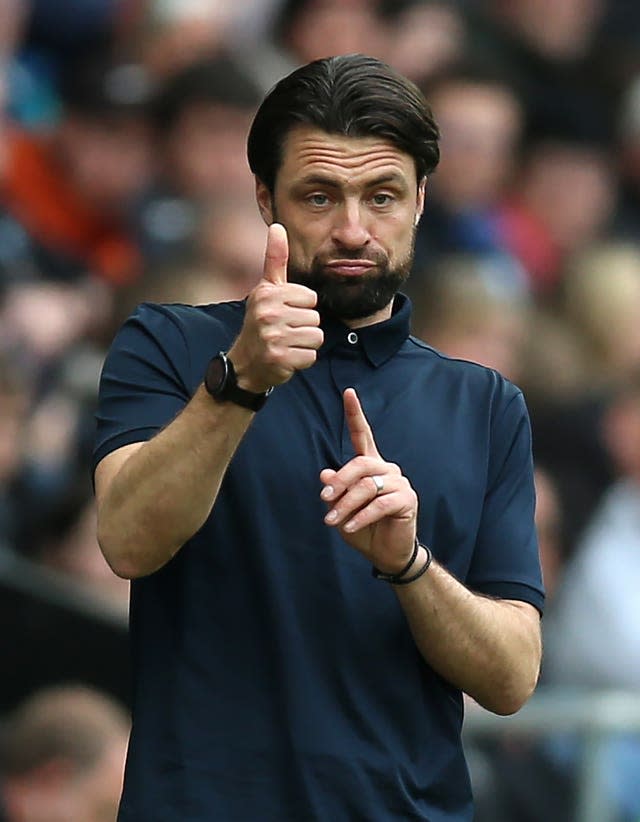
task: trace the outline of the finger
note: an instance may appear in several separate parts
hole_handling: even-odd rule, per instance
[[[266,246],[263,273],[265,279],[274,284],[287,284],[288,243],[287,233],[284,227],[278,223],[274,223],[269,226]]]
[[[372,476],[376,475],[383,476],[385,484],[387,484],[387,475],[394,476],[402,476],[399,467],[392,463],[386,463],[378,457],[367,457],[359,455],[355,457],[337,471],[333,471],[330,479],[325,479],[322,472],[320,476],[322,482],[327,486],[331,485],[331,493],[323,495],[322,499],[336,501],[351,487],[365,478],[372,490],[376,489]]]
[[[380,455],[375,442],[371,428],[365,416],[355,389],[351,388],[347,388],[344,392],[343,397],[345,415],[354,451],[358,455],[379,457]]]
[[[394,494],[397,490],[398,484],[391,481],[385,484],[384,492],[379,492],[371,477],[366,476],[349,488],[327,513],[325,517],[325,523],[339,526],[351,519],[363,508],[371,504],[376,506],[380,512],[387,511],[374,501],[383,495]],[[392,480],[389,476],[384,480]]]
[[[320,324],[320,317],[319,312],[313,309],[303,308],[295,308],[295,310],[286,316],[287,322],[290,328],[311,327],[318,327]]]

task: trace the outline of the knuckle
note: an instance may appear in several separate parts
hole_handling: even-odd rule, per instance
[[[260,330],[260,337],[263,344],[271,349],[278,343],[281,335],[279,329],[271,325],[268,325]]]

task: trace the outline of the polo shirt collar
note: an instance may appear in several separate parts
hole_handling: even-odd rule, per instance
[[[324,341],[318,354],[322,356],[339,346],[352,348],[355,344],[359,345],[372,365],[378,367],[392,357],[399,349],[410,334],[411,314],[411,303],[406,295],[399,293],[394,300],[392,316],[382,322],[352,330],[339,320],[323,317],[321,324],[324,334]]]

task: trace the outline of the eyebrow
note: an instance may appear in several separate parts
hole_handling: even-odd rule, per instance
[[[311,174],[301,179],[296,183],[296,187],[304,187],[312,185],[318,185],[330,188],[340,188],[341,184],[334,178],[330,176],[321,174]],[[400,173],[393,173],[385,174],[375,178],[366,184],[366,188],[372,188],[391,183],[398,185],[405,189],[407,188],[405,179]]]

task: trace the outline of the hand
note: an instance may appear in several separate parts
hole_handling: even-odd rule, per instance
[[[306,286],[287,282],[288,240],[284,227],[276,223],[269,226],[262,279],[249,295],[242,329],[228,354],[234,365],[240,386],[248,390],[260,392],[289,380],[295,371],[312,366],[316,359],[316,351],[323,343],[323,331],[319,328],[320,316],[315,309],[317,294]]]
[[[356,391],[349,387],[343,394],[345,415],[356,456],[337,471],[325,468],[319,476],[324,486],[320,497],[331,506],[325,518],[325,524],[338,528],[345,541],[365,555],[375,566],[386,573],[399,573],[408,562],[414,548],[418,502],[416,493],[397,465],[384,461],[377,448],[371,429],[360,404]],[[373,476],[382,478],[383,489],[379,492]]]

